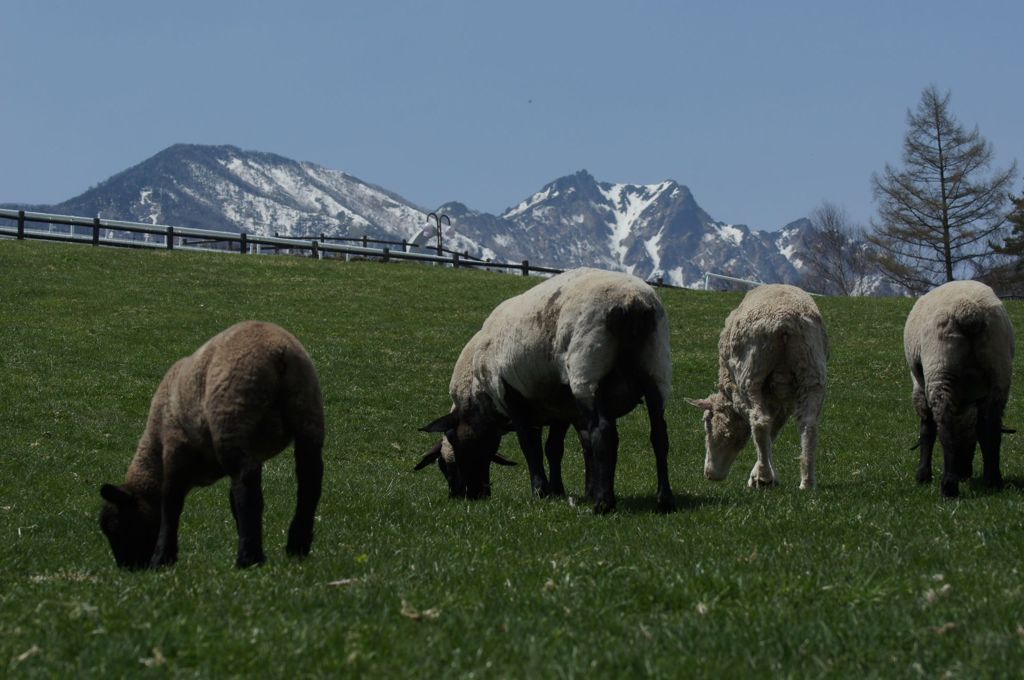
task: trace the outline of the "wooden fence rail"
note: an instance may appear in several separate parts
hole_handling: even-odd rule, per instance
[[[0,237],[47,240],[117,247],[220,250],[245,254],[262,252],[264,248],[273,251],[306,252],[319,260],[330,254],[380,259],[384,261],[403,260],[434,263],[456,267],[475,267],[520,272],[524,277],[533,274],[559,274],[563,269],[531,265],[527,259],[519,263],[486,261],[457,252],[445,250],[443,255],[408,250],[415,245],[404,241],[384,241],[365,237],[353,239],[366,245],[350,245],[328,241],[343,239],[321,235],[311,238],[290,238],[132,222],[91,217],[59,215],[21,210],[0,209],[0,221],[7,220],[14,222],[13,226],[0,224]],[[158,237],[156,241],[117,237],[114,231]],[[67,232],[52,232],[52,225],[69,227]],[[29,224],[47,224],[48,230],[28,228]],[[380,248],[370,247],[369,243],[382,244]]]

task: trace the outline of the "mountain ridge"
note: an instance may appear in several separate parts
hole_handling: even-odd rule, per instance
[[[444,225],[444,246],[482,258],[532,262],[554,267],[599,266],[691,288],[701,284],[705,271],[761,281],[800,283],[803,258],[812,257],[806,247],[807,219],[796,220],[774,232],[752,231],[745,225],[719,222],[702,209],[688,187],[668,178],[655,184],[604,183],[583,169],[544,184],[538,191],[496,215],[474,209],[457,201],[446,202],[434,210],[448,215],[452,226]],[[345,172],[263,151],[248,151],[232,145],[175,144],[66,201],[50,206],[15,206],[141,222],[285,236],[365,236],[432,243],[435,231],[427,219],[428,209],[408,201],[399,194]]]

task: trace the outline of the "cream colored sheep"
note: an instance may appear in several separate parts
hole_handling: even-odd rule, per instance
[[[920,463],[916,478],[923,483],[932,480],[932,451],[937,434],[943,449],[942,495],[955,498],[959,494],[958,481],[971,477],[976,445],[980,443],[983,459],[983,481],[990,486],[1001,486],[1000,455],[1003,412],[1009,396],[1014,348],[1014,332],[1006,310],[991,288],[977,281],[953,281],[938,287],[919,299],[908,316],[904,330],[905,356],[913,378],[912,400],[920,421]]]
[[[704,419],[706,439],[705,477],[714,480],[725,479],[738,454],[752,434],[757,451],[757,460],[747,481],[750,488],[777,485],[779,478],[773,461],[773,445],[789,416],[794,415],[798,423],[801,439],[801,490],[815,487],[815,458],[818,422],[826,389],[826,366],[829,350],[828,336],[817,306],[807,293],[792,285],[761,285],[748,292],[738,307],[729,314],[719,340],[719,377],[717,390],[706,399],[686,401],[705,410]]]
[[[462,351],[453,371],[450,387],[452,410],[426,427],[424,431],[444,433],[442,440],[419,462],[417,470],[436,460],[444,473],[452,496],[483,497],[490,492],[489,467],[496,457],[502,434],[515,430],[529,467],[534,495],[543,496],[552,491],[544,471],[541,448],[541,427],[552,425],[559,440],[569,422],[578,429],[588,463],[588,492],[592,493],[595,512],[608,512],[616,505],[613,486],[618,446],[616,419],[631,411],[641,400],[646,401],[658,476],[657,507],[664,512],[675,507],[667,472],[668,438],[663,409],[671,391],[671,362],[666,314],[655,291],[641,280],[626,274],[583,268],[556,276],[497,306]]]
[[[101,527],[108,539],[118,565],[132,569],[171,564],[177,560],[179,519],[187,493],[194,487],[208,485],[225,476],[231,476],[230,502],[239,537],[237,564],[240,568],[265,561],[262,545],[262,463],[280,452],[294,439],[296,475],[298,486],[296,510],[288,532],[287,553],[294,555],[308,555],[312,542],[314,517],[321,493],[324,418],[318,377],[309,356],[297,339],[285,330],[268,322],[248,321],[233,326],[213,337],[190,356],[177,361],[168,371],[153,397],[146,427],[121,485],[102,485],[101,494],[106,501],[100,515]]]

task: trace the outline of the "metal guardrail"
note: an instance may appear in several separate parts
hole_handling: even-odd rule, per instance
[[[705,272],[703,276],[704,280],[704,291],[710,290],[710,279],[713,278],[721,280],[753,286],[755,287],[764,284],[761,281],[751,280],[722,275],[709,272]]]
[[[703,276],[704,280],[704,291],[710,290],[709,286],[711,278],[748,285],[755,287],[766,284],[763,282],[755,280],[745,279],[718,274],[710,272],[705,272]],[[805,291],[810,295],[816,297],[822,297],[822,294],[808,291]]]

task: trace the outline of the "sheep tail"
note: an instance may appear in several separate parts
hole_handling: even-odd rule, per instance
[[[989,313],[987,308],[970,299],[961,299],[956,303],[951,311],[953,321],[963,334],[969,336],[974,336],[984,332],[988,325]]]
[[[642,339],[652,334],[657,326],[659,310],[648,301],[641,298],[637,298],[611,307],[606,315],[606,326],[609,332],[615,337],[628,342],[634,342]]]

